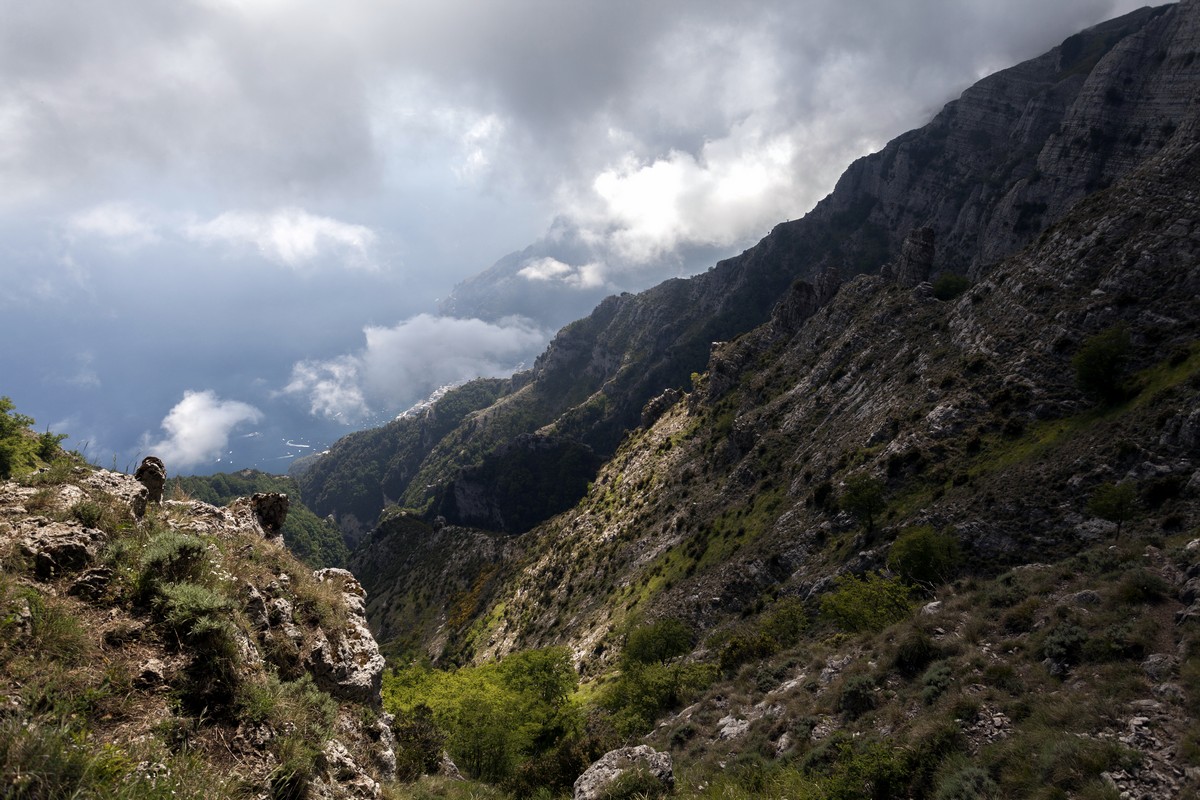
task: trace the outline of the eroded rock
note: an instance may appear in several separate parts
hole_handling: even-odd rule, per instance
[[[590,766],[574,783],[574,800],[600,800],[611,786],[625,775],[636,770],[642,771],[660,783],[665,790],[670,791],[674,786],[673,766],[670,754],[657,751],[647,745],[612,750]]]

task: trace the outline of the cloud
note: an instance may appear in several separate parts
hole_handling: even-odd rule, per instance
[[[552,257],[544,257],[528,260],[518,271],[518,275],[531,281],[558,282],[574,288],[585,289],[601,288],[605,285],[604,273],[605,269],[603,264],[594,262],[577,266],[572,266]]]
[[[512,317],[492,323],[478,320],[420,314],[391,327],[364,327],[365,346],[357,352],[322,361],[307,360],[296,363],[283,393],[307,398],[313,415],[350,422],[358,421],[372,411],[392,413],[408,407],[443,386],[479,377],[507,375],[544,347],[550,335],[525,319]]]
[[[269,214],[250,212],[226,212],[207,222],[191,224],[185,228],[185,235],[200,242],[253,247],[265,258],[290,267],[299,267],[324,257],[337,257],[348,267],[375,268],[370,254],[377,237],[370,228],[311,214],[301,208],[281,208]]]
[[[146,214],[125,203],[111,202],[95,206],[72,216],[68,222],[69,229],[76,234],[112,240],[131,246],[137,246],[154,242],[160,238],[154,224],[149,221]]]
[[[363,418],[370,412],[359,383],[361,367],[359,360],[351,355],[324,361],[300,361],[293,366],[290,380],[283,390],[285,394],[306,395],[310,402],[310,412],[314,415],[351,423]]]
[[[170,471],[183,470],[216,460],[225,452],[232,432],[238,426],[247,423],[258,423],[263,417],[263,413],[253,406],[240,401],[222,400],[213,392],[188,390],[162,421],[161,426],[166,432],[166,438],[151,443],[149,435],[143,437],[143,448],[164,460]]]

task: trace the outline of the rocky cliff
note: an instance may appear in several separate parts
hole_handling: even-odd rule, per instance
[[[146,488],[132,477],[90,468],[63,458],[48,469],[0,487],[0,772],[5,775],[7,797],[126,796],[375,798],[396,773],[390,717],[381,710],[380,684],[384,661],[366,624],[363,589],[344,569],[308,569],[286,550],[276,525],[287,498],[263,495],[219,508],[197,501],[148,501]]]

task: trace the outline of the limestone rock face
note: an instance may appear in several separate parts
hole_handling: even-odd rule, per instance
[[[365,592],[351,573],[344,569],[328,568],[313,573],[318,580],[335,585],[343,594],[349,614],[346,626],[342,629],[330,632],[319,631],[305,663],[319,686],[335,696],[377,706],[381,703],[380,691],[385,663],[375,639],[367,627],[365,613]]]
[[[642,770],[660,782],[665,790],[670,791],[674,786],[673,766],[670,753],[656,751],[647,744],[610,751],[589,767],[574,783],[574,800],[599,800],[616,781],[633,770]]]

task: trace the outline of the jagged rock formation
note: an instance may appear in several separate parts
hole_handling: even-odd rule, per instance
[[[147,501],[160,504],[163,496],[163,490],[166,479],[166,469],[162,460],[154,456],[146,456],[139,465],[133,477],[146,487],[147,493]]]
[[[290,555],[250,500],[223,509],[194,501],[166,501],[135,516],[134,506],[147,495],[143,484],[129,476],[77,466],[74,473],[34,475],[24,484],[0,483],[0,694],[4,699],[1,724],[19,723],[18,743],[43,737],[51,759],[88,758],[85,750],[55,752],[60,734],[107,748],[108,770],[72,777],[69,770],[55,780],[169,780],[181,796],[286,795],[332,798],[378,798],[382,783],[396,778],[390,718],[381,712],[380,683],[384,662],[366,624],[362,586],[345,570],[311,572]],[[183,744],[199,765],[185,768],[174,754]],[[157,777],[118,770],[140,763],[153,766]],[[73,703],[78,711],[60,719],[58,706]],[[95,791],[85,783],[66,793]]]
[[[321,497],[318,512],[366,526],[389,499],[422,510],[459,471],[523,433],[551,432],[579,440],[604,458],[613,454],[626,432],[638,426],[645,403],[669,388],[688,389],[691,373],[705,370],[712,342],[730,340],[769,320],[774,306],[789,292],[793,326],[821,306],[838,283],[896,261],[908,265],[905,282],[949,272],[980,277],[989,265],[1033,242],[1081,199],[1128,174],[1173,139],[1189,113],[1200,70],[1200,14],[1193,2],[1135,12],[1072,37],[1045,55],[984,79],[945,107],[927,126],[896,138],[881,151],[851,164],[833,193],[802,219],[779,225],[758,245],[694,278],[668,281],[646,292],[607,298],[591,315],[562,329],[528,374],[519,376],[490,407],[478,409],[418,448],[403,448],[404,470],[370,469],[337,447],[304,477],[305,496]],[[360,484],[352,498],[334,487],[352,473]],[[932,232],[933,253],[926,247],[931,233],[920,233],[905,257],[903,243],[917,230]],[[379,433],[378,465],[390,457]]]

